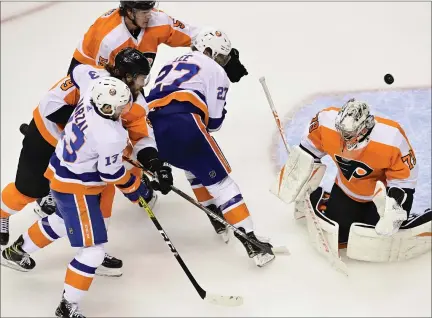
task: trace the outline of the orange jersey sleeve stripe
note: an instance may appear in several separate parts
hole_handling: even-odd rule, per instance
[[[411,149],[413,150],[413,149],[405,132],[400,125],[396,122],[392,120],[380,117],[375,117],[376,121],[380,123],[386,124],[386,125],[394,127],[398,129],[399,131],[403,136]]]

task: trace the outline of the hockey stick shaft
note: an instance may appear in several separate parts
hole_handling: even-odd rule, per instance
[[[307,218],[313,223],[315,230],[318,235],[322,248],[324,252],[327,257],[331,258],[332,265],[336,264],[336,265],[341,271],[346,273],[346,270],[341,266],[341,262],[338,256],[334,255],[325,236],[319,223],[318,218],[315,214],[310,205],[309,198],[307,200],[308,207],[306,209]],[[281,136],[288,154],[288,156],[290,152],[290,148],[287,140],[282,126],[280,122],[278,114],[274,104],[270,93],[266,83],[265,77],[261,77],[259,80],[262,86],[267,99],[269,105],[272,111],[276,124]],[[309,192],[305,193],[309,197]]]
[[[143,208],[147,213],[149,217],[159,232],[170,249],[174,256],[200,296],[203,300],[207,300],[215,304],[229,306],[234,306],[239,305],[243,303],[242,297],[238,296],[209,295],[199,284],[194,277],[176,249],[174,245],[160,224],[150,207],[144,199],[143,197],[139,197],[139,202]]]
[[[162,227],[152,211],[146,201],[141,197],[139,197],[139,202],[147,213],[149,217],[161,235],[182,268],[200,296],[203,300],[206,296],[206,292],[198,283],[182,259],[180,255],[166,233]]]
[[[203,211],[208,215],[214,219],[215,219],[226,226],[230,228],[236,233],[241,236],[250,243],[266,251],[270,250],[268,247],[261,244],[255,240],[249,238],[246,234],[229,223],[223,218],[219,216],[209,209],[201,204],[185,193],[172,185],[171,188],[173,192],[174,192]],[[128,162],[132,165],[141,169],[147,174],[153,178],[155,177],[154,174],[146,170],[140,163],[133,160],[123,155],[123,159]]]
[[[275,120],[277,127],[279,131],[288,154],[290,153],[290,148],[283,129],[282,125],[281,125],[279,117],[270,93],[266,83],[265,77],[261,77],[259,80],[262,86],[267,99],[269,105],[272,111],[273,116]]]

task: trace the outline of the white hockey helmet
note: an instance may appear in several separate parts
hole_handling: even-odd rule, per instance
[[[374,116],[370,114],[369,106],[366,102],[358,101],[352,98],[342,106],[335,119],[335,127],[341,136],[344,145],[348,151],[364,147],[368,143],[370,134],[375,124]]]
[[[127,84],[126,84],[121,80],[110,76],[108,77],[103,77],[97,80],[94,85],[92,89],[92,100],[101,113],[108,116],[112,116],[117,113],[121,113],[120,108],[129,104],[132,105],[132,95],[130,90]],[[107,112],[106,106],[111,106],[111,110]]]
[[[202,31],[193,39],[192,46],[195,47],[199,52],[204,52],[207,48],[211,49],[211,58],[215,61],[222,66],[225,66],[228,62],[230,58],[230,53],[232,48],[231,43],[227,35],[222,31],[215,29],[207,29]]]

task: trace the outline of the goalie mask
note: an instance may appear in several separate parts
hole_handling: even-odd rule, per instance
[[[369,136],[375,124],[374,116],[370,114],[369,107],[366,102],[357,101],[353,98],[343,105],[338,114],[335,121],[335,127],[341,137],[343,148],[349,151],[363,148],[369,143]]]

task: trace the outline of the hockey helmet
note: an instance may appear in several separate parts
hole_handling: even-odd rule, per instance
[[[120,76],[123,77],[127,74],[131,74],[134,77],[141,74],[147,76],[150,72],[150,64],[148,60],[143,53],[136,49],[128,47],[120,51],[115,57],[114,65]]]
[[[352,98],[342,106],[337,115],[335,121],[335,127],[342,139],[344,145],[348,151],[363,147],[367,144],[369,136],[375,124],[374,116],[370,114],[369,106],[366,102],[358,101]]]
[[[211,58],[215,61],[222,66],[226,65],[230,59],[230,53],[232,48],[231,43],[229,39],[225,33],[219,30],[215,29],[201,31],[194,39],[192,45],[194,47],[200,52],[204,52],[207,48],[211,49]]]
[[[92,100],[96,107],[103,115],[110,116],[121,113],[124,107],[123,106],[132,105],[132,95],[130,90],[128,86],[121,80],[114,77],[109,76],[107,77],[103,77],[97,80],[94,85],[91,92]],[[106,109],[108,105],[110,108]]]
[[[120,8],[127,8],[141,10],[150,10],[154,8],[156,6],[157,2],[158,1],[120,1]]]

